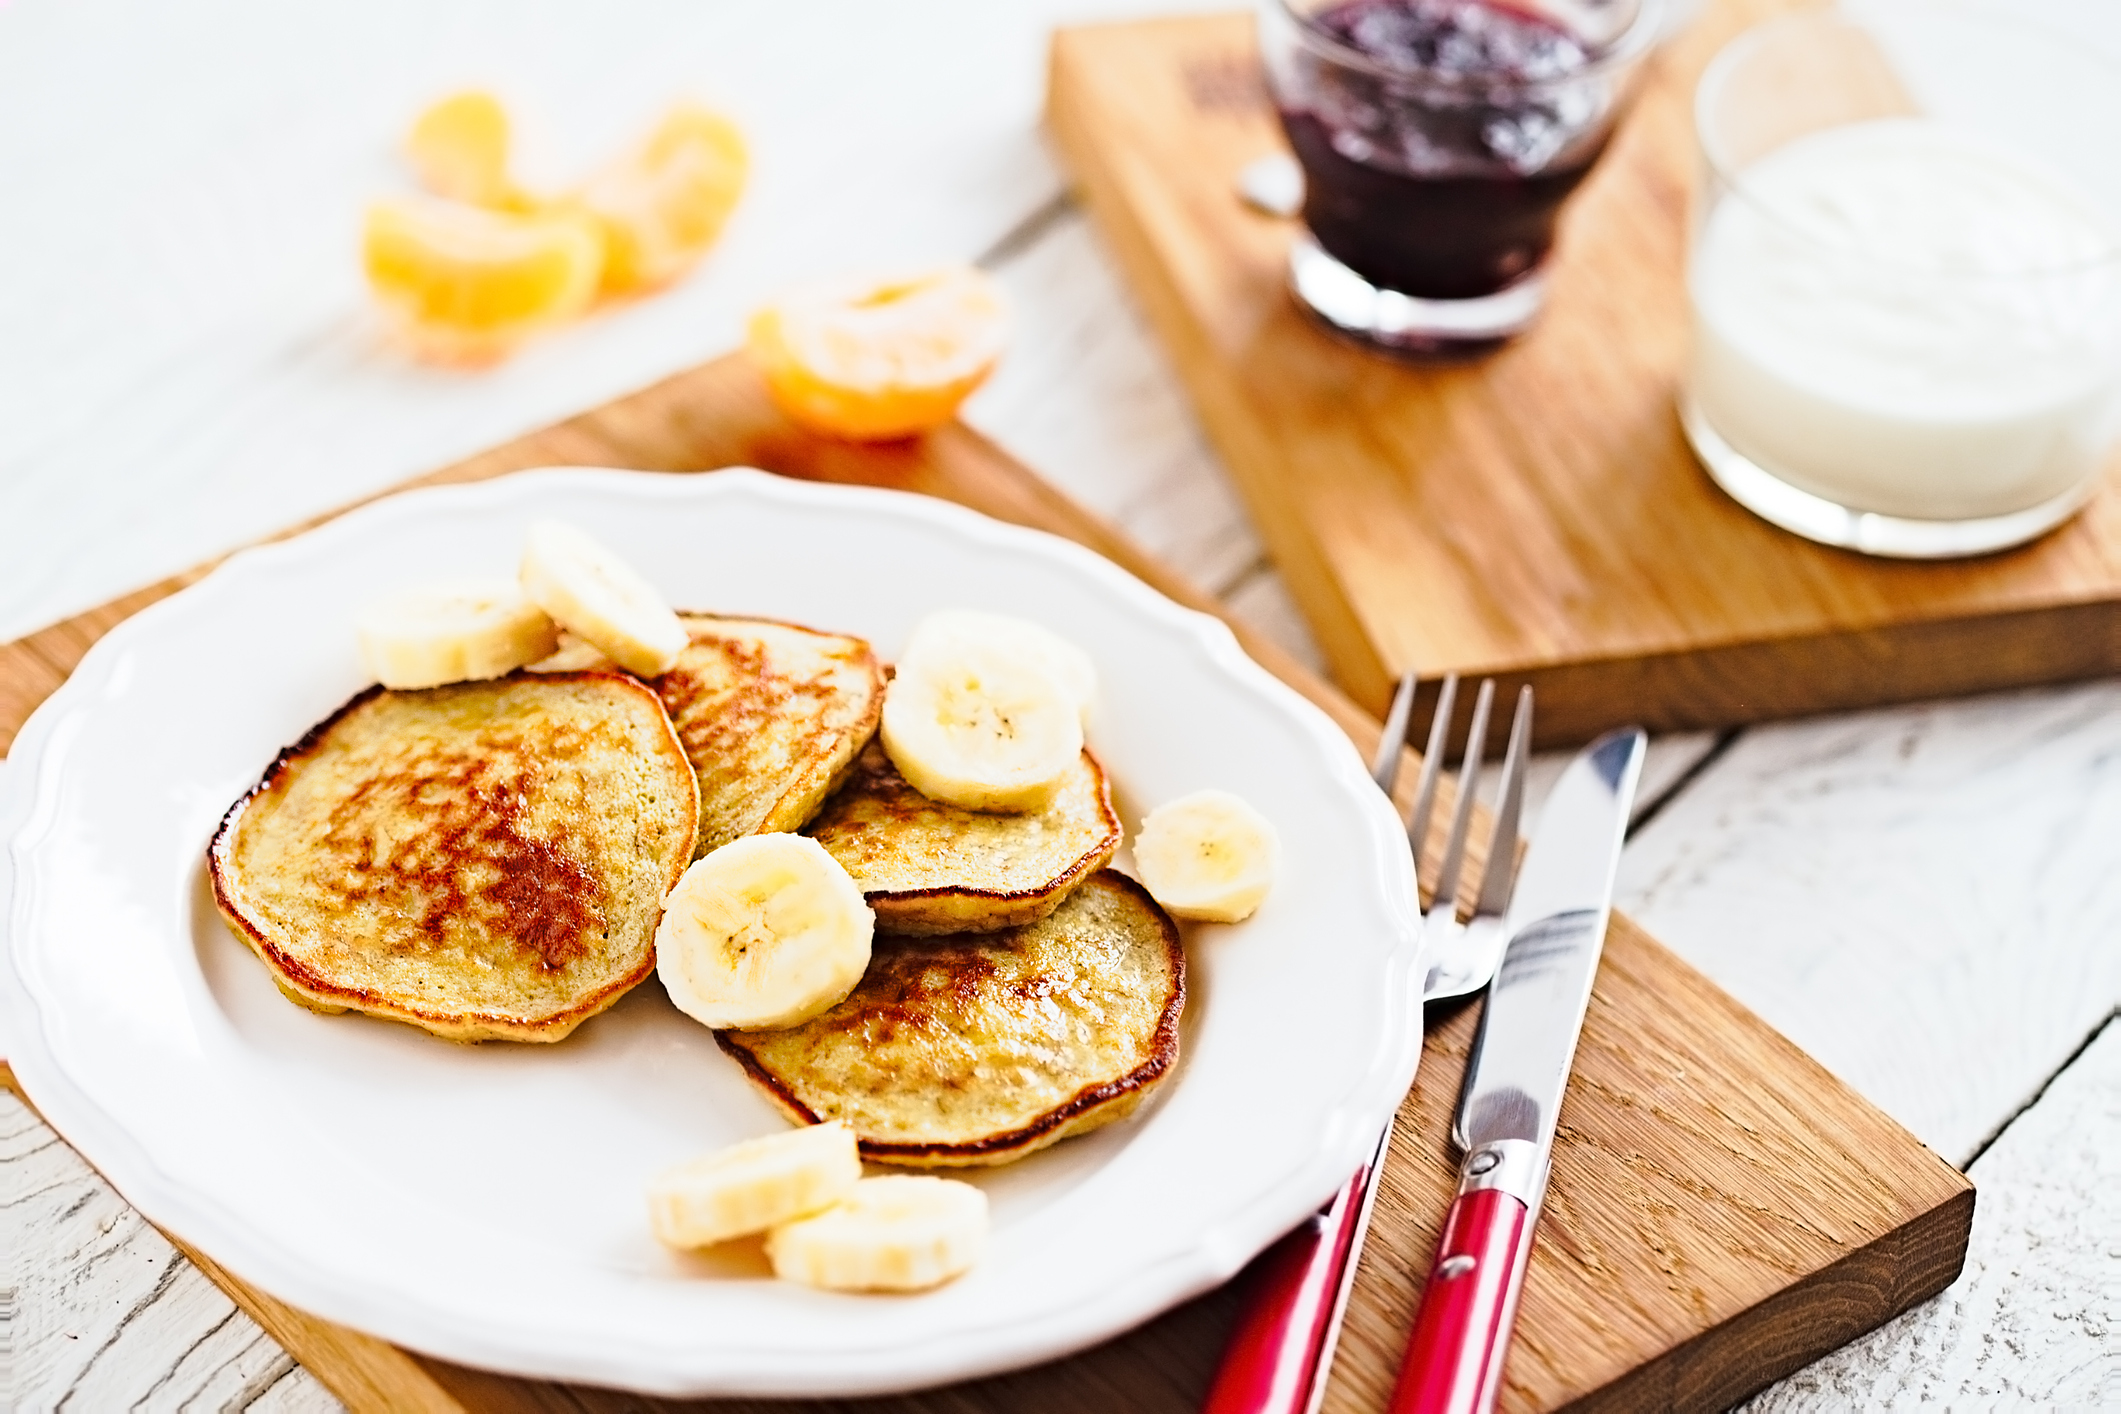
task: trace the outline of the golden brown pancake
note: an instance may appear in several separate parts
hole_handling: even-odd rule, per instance
[[[663,899],[690,861],[698,808],[695,777],[653,691],[622,673],[527,675],[413,691],[364,691],[286,750],[224,818],[207,852],[217,904],[234,930],[263,960],[289,998],[321,1012],[357,1010],[414,1024],[451,1040],[557,1041],[649,974]]]
[[[878,741],[870,743],[850,777],[806,830],[848,870],[875,912],[879,929],[904,934],[983,932],[1027,923],[1052,913],[1073,888],[1109,863],[1121,840],[1122,829],[1103,771],[1086,750],[1046,811],[1026,814],[997,814],[964,809],[928,799],[902,778]]]
[[[840,1118],[854,1129],[867,1159],[919,1167],[1002,1164],[1129,1114],[1175,1066],[1185,994],[1185,960],[1177,928],[1140,885],[1108,869],[1091,877],[1044,920],[996,933],[877,938],[869,969],[852,994],[821,1017],[785,1031],[718,1031],[717,1041],[791,1118],[802,1125]]]
[[[681,614],[692,640],[674,667],[654,682],[698,777],[701,803],[696,857],[746,834],[798,831],[813,818],[875,733],[881,710],[884,675],[866,641],[765,620]]]

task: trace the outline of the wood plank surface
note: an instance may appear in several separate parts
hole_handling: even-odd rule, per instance
[[[2121,868],[2121,683],[2106,683],[1751,728],[1704,778],[1630,841],[1618,875],[1620,906],[1951,1161],[1965,1166],[2006,1119],[2048,1079],[2121,998]]]
[[[1552,1185],[1506,1379],[1505,1408],[1721,1408],[1945,1287],[1963,1262],[1974,1197],[1965,1178],[1626,919],[1616,915],[1562,1119]],[[474,480],[537,464],[617,465],[672,472],[744,462],[798,477],[927,491],[1089,543],[1179,600],[1207,607],[1201,596],[975,434],[956,426],[917,442],[865,449],[810,439],[775,414],[748,364],[727,358],[425,478],[426,483]],[[1442,1138],[1475,1015],[1466,1008],[1431,1030],[1421,1078],[1406,1103],[1328,1402],[1336,1411],[1375,1408],[1388,1384],[1456,1171]],[[1227,1330],[1234,1294],[1225,1287],[1083,1356],[933,1394],[816,1406],[897,1411],[1183,1409],[1195,1405]],[[201,1254],[201,1268],[355,1409],[644,1409],[662,1406],[630,1395],[536,1384],[414,1356],[294,1310],[220,1272]],[[0,650],[0,728],[8,737],[110,624],[195,576],[184,576]],[[1318,702],[1364,746],[1376,728],[1352,703],[1242,628],[1248,650]],[[693,1406],[731,1411],[790,1407],[745,1399]]]
[[[2096,842],[2121,830],[2120,679],[1653,739],[1638,808],[1664,811],[1631,839],[1622,861],[1620,907],[1960,1168],[2000,1129],[2033,1123],[2066,1087],[2014,1120],[2083,1039],[2085,1020],[2121,996],[2108,939],[2121,934],[2121,879]],[[1235,489],[1200,432],[1174,370],[1079,206],[1042,218],[1038,235],[999,265],[1022,336],[967,420],[1319,667],[1270,566],[1230,581],[1228,540],[1258,541],[1220,518]],[[2100,1274],[2121,1243],[2101,1245],[2093,1214],[2106,1199],[2098,1166],[2078,1163],[2041,1175],[2037,1202],[2000,1198],[2007,1135],[1970,1170],[1981,1193],[1967,1268],[1952,1289],[1752,1399],[1742,1409],[1988,1407],[2012,1393],[2077,1388],[2073,1373],[2108,1362],[2121,1291]],[[2121,54],[2120,14],[2037,0],[2043,22],[2099,19],[2086,44]],[[1566,761],[1563,753],[1534,756],[1527,806]],[[2060,1265],[2038,1283],[2013,1278],[2036,1250]],[[2121,1111],[2083,1142],[2121,1144]]]
[[[1718,0],[1653,63],[1640,102],[1563,218],[1550,308],[1531,334],[1480,362],[1420,367],[1387,361],[1335,339],[1298,310],[1285,289],[1285,253],[1294,225],[1241,207],[1232,182],[1245,162],[1286,147],[1262,89],[1249,15],[1138,22],[1062,31],[1052,46],[1048,122],[1093,214],[1161,336],[1343,688],[1376,711],[1402,669],[1489,673],[1538,686],[1542,744],[1577,742],[1623,720],[1684,730],[2121,671],[2121,479],[2112,476],[2080,517],[2030,547],[1952,564],[1881,561],[1811,544],[1751,516],[1709,482],[1683,441],[1672,401],[1688,338],[1681,274],[1693,156],[1688,115],[1692,82],[1711,53],[1746,21],[1789,7],[1793,0]]]
[[[2121,1407],[2121,1207],[2112,1198],[2121,1181],[2121,1025],[2111,1019],[2084,1052],[1970,1169],[1982,1191],[1965,1277],[1945,1295],[1809,1367],[1754,1402],[1749,1414],[1800,1414],[1818,1409],[1998,1409],[2109,1410]]]
[[[641,387],[740,342],[749,313],[778,290],[842,271],[975,258],[1062,188],[1038,130],[1041,64],[1052,27],[1111,12],[1111,0],[1015,0],[1008,4],[812,0],[799,7],[662,0],[526,9],[507,0],[470,0],[441,12],[420,0],[255,9],[251,0],[107,0],[106,6],[0,4],[0,169],[6,172],[7,261],[0,268],[0,366],[8,370],[0,443],[0,638],[3,642],[282,526]],[[543,192],[569,189],[649,131],[669,103],[689,96],[734,117],[756,161],[743,199],[699,269],[649,298],[612,302],[477,375],[407,365],[361,278],[357,234],[368,202],[417,190],[398,139],[425,104],[468,83],[490,87],[508,105],[519,177]]]

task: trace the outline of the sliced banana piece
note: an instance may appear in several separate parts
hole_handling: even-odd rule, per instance
[[[509,580],[496,578],[445,582],[416,588],[368,606],[357,618],[357,632],[364,663],[377,680],[390,689],[409,689],[497,677],[551,654],[557,644],[557,630],[551,618]]]
[[[1159,806],[1145,818],[1132,848],[1142,882],[1159,904],[1176,916],[1220,922],[1239,922],[1252,914],[1270,891],[1279,862],[1279,839],[1271,823],[1240,797],[1223,790],[1203,790]]]
[[[548,518],[530,526],[519,573],[524,593],[564,628],[598,648],[630,672],[653,677],[667,671],[690,640],[681,622],[650,584],[618,556],[580,530],[564,522]]]
[[[1042,668],[1055,678],[1075,702],[1087,728],[1096,696],[1098,679],[1093,659],[1083,649],[1038,623],[1007,615],[971,609],[948,609],[929,614],[917,624],[909,640],[905,656],[912,659],[926,653],[984,646]]]
[[[824,1210],[852,1192],[863,1176],[857,1138],[845,1125],[835,1121],[741,1142],[708,1157],[664,1170],[649,1180],[648,1197],[652,1230],[663,1243],[681,1249],[703,1247],[779,1225]]]
[[[1076,702],[1050,671],[987,645],[940,645],[904,657],[887,689],[882,710],[880,734],[886,752],[905,779],[929,798],[969,809],[1011,813],[1046,809],[1083,749],[1081,718]]]
[[[525,666],[529,672],[550,673],[593,671],[615,671],[619,666],[594,645],[564,630],[559,630],[556,649],[551,653]]]
[[[692,863],[668,897],[656,937],[657,972],[675,1006],[712,1028],[774,1029],[797,1025],[824,1012],[848,995],[869,965],[875,916],[848,872],[812,838],[790,834],[760,834],[733,840]]]
[[[861,1180],[839,1203],[815,1215],[773,1228],[766,1239],[766,1250],[778,1277],[828,1289],[911,1291],[935,1286],[969,1269],[984,1251],[989,1226],[986,1194],[968,1183],[929,1176],[891,1175]]]

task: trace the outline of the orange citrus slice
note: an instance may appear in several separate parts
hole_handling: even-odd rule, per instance
[[[476,363],[497,359],[537,329],[580,313],[596,295],[603,257],[602,233],[595,223],[573,212],[513,214],[457,203],[413,198],[375,203],[367,213],[363,256],[371,288],[415,353],[443,362]]]
[[[994,281],[973,267],[944,268],[902,279],[821,285],[793,293],[752,316],[747,346],[781,408],[793,419],[817,432],[853,440],[884,440],[915,435],[950,421],[965,398],[988,376],[1003,350],[1007,321],[1006,303]]]
[[[512,209],[526,209],[531,204],[507,176],[510,141],[509,119],[496,97],[482,91],[465,91],[441,100],[421,113],[405,139],[405,153],[423,186],[436,195],[460,201]]]
[[[667,284],[689,269],[715,240],[739,200],[748,172],[748,155],[741,132],[728,118],[696,104],[681,104],[673,108],[642,144],[588,180],[572,201],[602,224],[607,247],[602,287],[609,293],[629,293]]]

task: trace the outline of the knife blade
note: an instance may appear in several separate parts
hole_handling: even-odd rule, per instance
[[[1508,1341],[1548,1175],[1556,1122],[1600,957],[1621,849],[1647,742],[1640,729],[1627,729],[1602,736],[1571,762],[1550,796],[1528,850],[1505,921],[1506,949],[1485,1001],[1454,1119],[1453,1138],[1464,1152],[1458,1192],[1446,1219],[1389,1408],[1392,1414],[1484,1414],[1496,1405]]]

